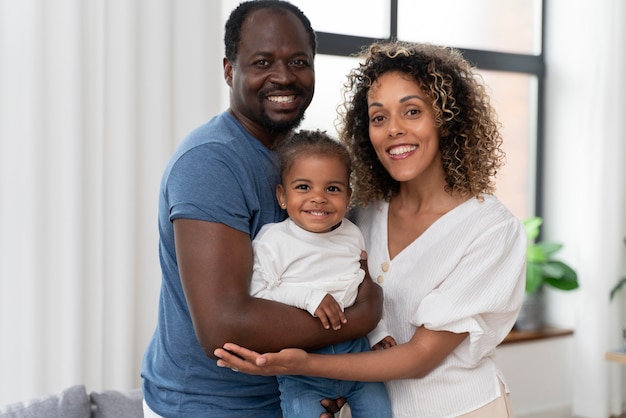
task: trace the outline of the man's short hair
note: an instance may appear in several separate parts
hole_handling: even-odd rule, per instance
[[[234,62],[237,57],[239,44],[241,37],[241,30],[243,23],[248,15],[253,11],[263,9],[268,9],[282,13],[293,13],[300,21],[309,35],[310,44],[314,57],[317,50],[317,40],[315,32],[312,28],[309,20],[299,8],[289,2],[281,0],[253,0],[240,3],[231,13],[225,25],[225,34],[224,38],[225,50],[225,56],[230,62]]]

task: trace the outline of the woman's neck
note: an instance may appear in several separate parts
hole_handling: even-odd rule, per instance
[[[469,197],[463,197],[455,193],[446,192],[443,185],[436,187],[411,187],[407,184],[403,184],[400,188],[399,193],[391,198],[389,205],[388,218],[388,252],[392,259],[405,248],[417,239],[434,223],[448,212],[469,199]]]

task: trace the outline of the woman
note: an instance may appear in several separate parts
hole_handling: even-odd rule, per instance
[[[256,374],[304,374],[331,378],[370,381],[385,380],[390,395],[394,417],[513,417],[505,380],[494,361],[495,349],[511,329],[519,311],[524,293],[526,240],[522,224],[493,196],[495,175],[504,158],[497,119],[484,88],[470,64],[456,50],[432,45],[392,42],[372,45],[363,55],[363,63],[349,75],[342,137],[355,159],[354,193],[362,207],[357,220],[365,236],[370,275],[383,287],[385,298],[383,315],[390,332],[398,342],[397,346],[375,352],[340,355],[315,355],[291,348],[263,356],[231,343],[217,350],[218,365]]]

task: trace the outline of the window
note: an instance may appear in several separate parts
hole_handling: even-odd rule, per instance
[[[360,0],[343,0],[329,4],[315,0],[292,0],[310,19],[318,34],[319,47],[316,62],[317,85],[315,96],[302,127],[324,129],[336,135],[337,107],[342,101],[341,93],[346,74],[358,63],[353,55],[374,40],[396,38],[401,40],[438,43],[458,48],[468,60],[475,64],[491,91],[492,100],[503,126],[504,147],[508,161],[496,179],[497,186],[496,195],[520,219],[541,212],[541,172],[542,112],[544,65],[542,52],[543,0],[512,0],[505,2],[497,0],[442,0],[435,2],[424,0],[378,0],[365,3]]]
[[[441,0],[435,1],[417,0],[398,0],[398,40],[429,42],[463,48],[524,54],[541,54],[541,0],[472,0]]]

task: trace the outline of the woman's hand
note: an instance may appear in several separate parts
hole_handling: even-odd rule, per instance
[[[269,376],[303,374],[308,355],[304,350],[292,348],[284,349],[277,353],[270,353],[260,354],[256,352],[232,343],[226,343],[223,348],[219,348],[214,351],[214,355],[218,358],[217,365],[220,367],[229,367],[235,371],[239,371],[250,374]]]
[[[220,367],[230,367],[233,371],[251,374],[271,376],[272,375],[282,375],[299,374],[297,365],[301,365],[305,363],[308,355],[304,350],[291,348],[282,350],[278,353],[271,353],[261,354],[232,343],[226,343],[223,348],[219,348],[215,350],[214,355],[218,358],[217,365]],[[346,402],[346,398],[339,398],[337,399],[323,399],[320,403],[328,412],[320,414],[320,418],[333,418],[336,412],[340,410]]]

